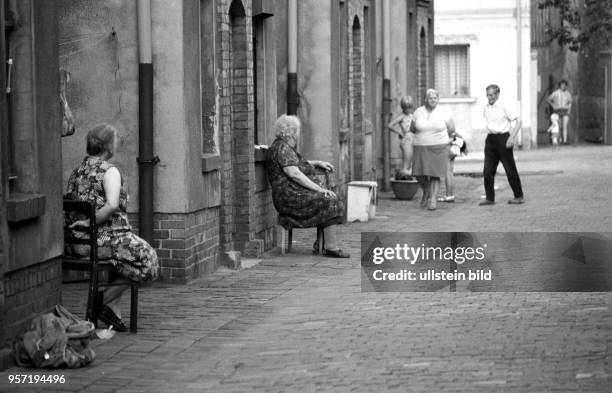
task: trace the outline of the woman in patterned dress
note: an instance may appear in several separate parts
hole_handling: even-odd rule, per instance
[[[80,166],[73,171],[68,182],[66,199],[91,202],[96,206],[96,222],[98,230],[98,246],[110,249],[110,260],[121,277],[117,279],[126,283],[130,280],[140,282],[154,280],[158,277],[159,266],[156,252],[147,242],[134,234],[127,218],[127,203],[128,197],[124,180],[116,166],[108,162],[117,149],[119,140],[117,131],[112,125],[102,124],[93,128],[87,135],[87,154]],[[119,304],[122,293],[129,288],[128,284],[106,287],[105,292],[97,294],[94,313],[102,321],[120,331],[128,330],[121,320]],[[69,225],[78,236],[78,227],[89,227],[89,220],[76,220]]]
[[[324,227],[325,246],[324,255],[337,258],[348,258],[349,254],[345,253],[338,247],[336,239],[336,225],[342,222],[344,210],[344,206],[333,191],[326,189],[322,187],[316,173],[316,167],[329,171],[333,171],[333,166],[327,162],[315,160],[305,160],[296,150],[300,136],[301,123],[297,117],[288,115],[281,115],[276,122],[276,139],[268,150],[267,161],[267,170],[268,178],[272,186],[273,203],[280,216],[281,225],[292,228],[303,228],[317,226]]]

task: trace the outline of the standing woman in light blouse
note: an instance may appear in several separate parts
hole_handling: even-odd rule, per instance
[[[455,126],[453,121],[442,109],[438,108],[439,94],[435,89],[428,89],[426,93],[425,104],[417,109],[413,115],[412,131],[415,135],[413,142],[414,151],[413,158],[412,174],[416,176],[422,191],[421,207],[431,210],[436,210],[436,198],[442,178],[446,175],[449,158],[449,135],[453,136],[455,132]]]

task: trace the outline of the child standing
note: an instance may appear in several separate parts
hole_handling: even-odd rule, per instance
[[[559,116],[557,113],[553,113],[550,118],[551,122],[551,124],[547,131],[550,134],[553,146],[558,149],[559,143],[559,135],[560,131],[559,122]]]
[[[402,110],[402,113],[389,123],[388,127],[390,131],[397,134],[400,140],[400,146],[402,153],[402,169],[399,171],[399,175],[404,176],[409,175],[412,162],[413,150],[412,142],[413,138],[413,134],[410,132],[411,124],[413,120],[413,107],[414,107],[412,98],[404,96],[400,101],[400,106]]]

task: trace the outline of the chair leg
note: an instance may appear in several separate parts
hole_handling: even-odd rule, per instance
[[[91,272],[92,276],[90,277],[88,289],[88,294],[85,319],[91,321],[96,325],[97,321],[93,320],[94,316],[94,308],[95,300],[98,291],[98,287],[97,272]]]
[[[287,253],[289,253],[291,252],[292,242],[292,229],[288,229],[290,230],[287,230]]]
[[[130,333],[137,333],[137,329],[138,307],[138,293],[139,285],[135,284],[131,284],[131,291],[130,314]]]

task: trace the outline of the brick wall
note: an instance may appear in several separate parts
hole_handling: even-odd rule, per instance
[[[161,268],[161,280],[170,282],[183,283],[205,274],[211,274],[219,265],[219,218],[220,210],[217,206],[189,213],[158,213],[154,214],[153,233],[154,238],[152,245],[156,250]],[[134,230],[137,234],[138,215],[130,213],[130,221]]]
[[[5,301],[2,318],[4,334],[1,338],[0,347],[8,345],[13,337],[22,333],[31,319],[40,314],[51,310],[54,305],[61,303],[61,261],[60,258],[30,266],[20,270],[7,273],[3,278],[5,289]]]
[[[277,215],[272,200],[272,192],[271,188],[255,193],[254,198],[255,222],[255,238],[263,240],[263,249],[268,250],[276,246],[275,232],[275,228],[277,221]]]

